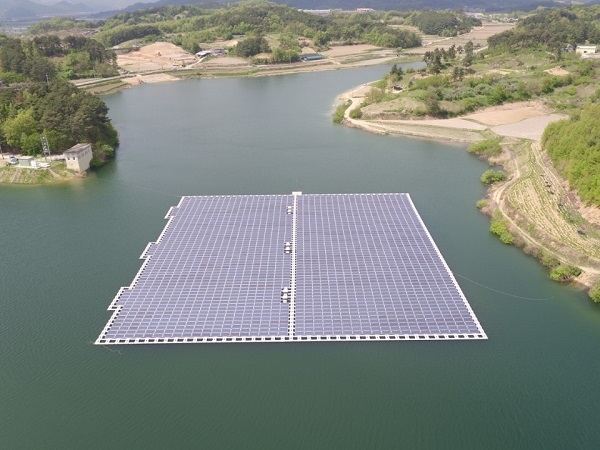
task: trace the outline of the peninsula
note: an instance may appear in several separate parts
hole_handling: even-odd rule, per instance
[[[597,183],[600,175],[595,160],[596,149],[594,120],[598,117],[596,85],[600,79],[600,60],[587,53],[596,46],[571,44],[567,34],[576,30],[585,30],[582,39],[594,41],[599,37],[597,25],[590,18],[594,16],[589,8],[572,8],[568,10],[545,11],[521,21],[515,29],[488,38],[488,46],[475,47],[471,41],[461,48],[450,42],[422,54],[427,67],[419,71],[404,71],[395,65],[383,80],[359,87],[341,95],[342,103],[333,119],[374,133],[407,135],[432,139],[471,142],[470,151],[489,161],[492,166],[502,166],[505,172],[490,170],[482,175],[482,182],[490,185],[487,197],[476,205],[492,218],[491,229],[505,243],[517,245],[550,268],[550,277],[558,281],[576,281],[591,288],[589,297],[600,302],[600,215]],[[540,35],[540,26],[546,30],[547,42],[532,44]]]

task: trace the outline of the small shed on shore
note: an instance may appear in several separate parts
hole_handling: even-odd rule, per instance
[[[74,146],[67,150],[63,153],[65,158],[67,168],[74,170],[80,173],[84,172],[89,169],[92,158],[93,157],[92,152],[91,143],[81,143]]]
[[[586,55],[589,54],[595,54],[597,50],[597,46],[595,45],[577,45],[576,50],[576,54]]]
[[[20,156],[18,159],[18,165],[22,167],[33,167],[32,163],[34,159],[34,157],[32,156]]]
[[[301,62],[302,61],[314,61],[318,60],[325,59],[325,56],[321,54],[317,53],[305,53],[300,55]]]

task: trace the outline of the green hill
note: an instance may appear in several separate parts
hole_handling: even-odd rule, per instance
[[[584,108],[580,114],[573,114],[571,118],[550,124],[545,131],[542,142],[557,169],[569,182],[571,188],[576,189],[582,200],[587,204],[600,206],[600,126],[600,104],[594,103]]]

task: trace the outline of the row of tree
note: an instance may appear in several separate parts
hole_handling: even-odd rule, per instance
[[[99,42],[93,39],[81,36],[68,36],[62,39],[55,35],[47,35],[28,39],[18,39],[0,35],[0,71],[12,74],[9,77],[6,73],[1,81],[23,81],[28,78],[37,81],[49,81],[58,71],[66,78],[70,79],[97,76],[112,76],[118,74],[116,67],[116,55],[113,50],[108,50]]]

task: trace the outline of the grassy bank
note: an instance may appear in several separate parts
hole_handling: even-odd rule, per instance
[[[52,162],[50,169],[38,169],[13,166],[8,166],[0,167],[0,183],[13,184],[30,184],[35,185],[59,183],[81,177],[75,172],[66,168],[65,162]]]

